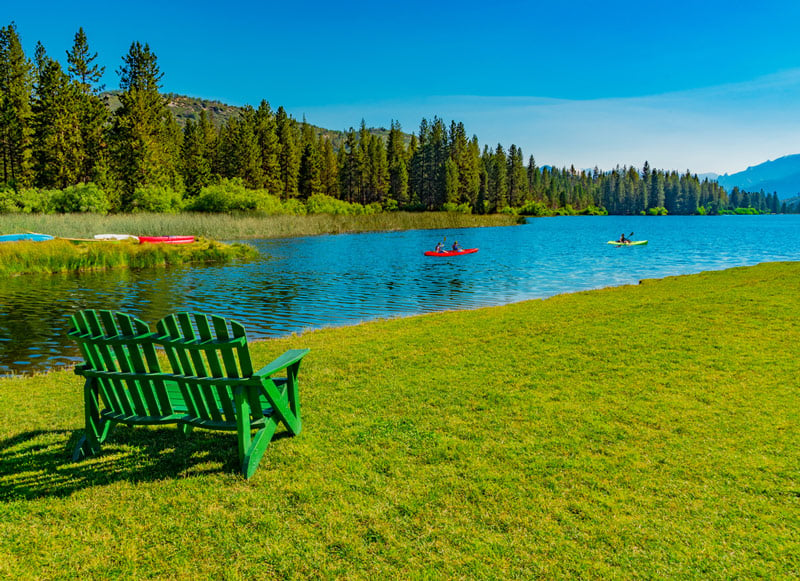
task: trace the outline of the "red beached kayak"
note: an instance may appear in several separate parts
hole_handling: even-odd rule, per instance
[[[139,236],[138,238],[140,243],[159,243],[182,244],[191,243],[195,241],[195,236]]]
[[[475,253],[480,249],[477,248],[472,248],[468,249],[464,249],[457,251],[445,251],[441,252],[433,251],[428,251],[424,252],[424,256],[433,256],[444,257],[459,256],[459,255]]]

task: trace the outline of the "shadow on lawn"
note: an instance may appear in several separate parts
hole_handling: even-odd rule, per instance
[[[185,437],[174,428],[164,427],[153,429],[116,426],[103,446],[100,455],[78,462],[71,462],[72,451],[83,431],[44,430],[22,433],[0,442],[0,502],[18,499],[33,499],[41,497],[61,497],[91,486],[106,485],[118,481],[143,482],[213,473],[225,473],[240,474],[236,435],[197,430]],[[279,433],[272,439],[279,439],[284,433]]]

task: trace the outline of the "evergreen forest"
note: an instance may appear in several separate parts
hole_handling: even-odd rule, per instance
[[[268,213],[416,211],[452,211],[468,213],[510,213],[535,216],[565,214],[671,215],[741,213],[775,213],[800,210],[780,202],[776,193],[731,191],[691,173],[652,169],[646,161],[642,168],[617,167],[608,171],[540,166],[515,145],[481,146],[476,135],[469,137],[462,122],[423,118],[416,133],[408,136],[397,122],[381,132],[368,129],[364,122],[336,137],[288,114],[282,106],[275,109],[265,100],[218,120],[212,106],[178,123],[168,96],[161,93],[163,75],[156,56],[147,44],[133,41],[118,70],[119,84],[112,107],[100,81],[104,73],[81,27],[63,63],[49,55],[39,42],[32,58],[25,54],[15,23],[0,30],[0,213],[106,212],[253,211]]]

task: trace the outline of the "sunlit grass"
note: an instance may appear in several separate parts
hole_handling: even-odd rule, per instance
[[[68,459],[83,417],[81,380],[67,372],[0,381],[0,578],[189,578],[497,579],[520,578],[677,579],[796,578],[800,572],[800,403],[798,399],[800,263],[733,269],[491,308],[381,321],[254,344],[254,360],[262,364],[289,347],[311,347],[300,373],[304,428],[300,436],[273,441],[251,482],[237,475],[235,436],[198,431],[183,439],[175,428],[118,428],[100,457],[73,465]]]
[[[517,218],[506,215],[492,215],[484,216],[442,212],[417,213],[401,212],[352,216],[321,214],[302,216],[264,216],[188,213],[174,215],[164,214],[125,214],[104,216],[93,214],[50,215],[10,214],[0,216],[0,233],[39,232],[61,237],[86,238],[98,234],[171,235],[196,235],[218,240],[234,240],[252,238],[275,238],[351,232],[457,228],[488,226],[505,226],[517,223]]]
[[[259,254],[254,247],[241,244],[225,244],[211,240],[201,239],[191,244],[139,244],[131,241],[109,242],[77,242],[60,239],[42,242],[21,241],[0,244],[0,275],[11,276],[22,274],[71,272],[125,267],[130,268],[148,268],[199,262],[228,262],[235,259],[254,258]]]

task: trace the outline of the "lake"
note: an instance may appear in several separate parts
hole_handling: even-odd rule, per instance
[[[169,313],[185,310],[219,314],[244,322],[250,339],[275,337],[327,326],[348,325],[379,318],[405,316],[451,309],[467,309],[551,296],[561,293],[636,283],[641,279],[693,273],[772,261],[800,261],[800,215],[675,217],[572,217],[532,219],[520,226],[450,230],[370,233],[271,240],[246,240],[261,251],[261,260],[222,266],[200,266],[153,270],[125,270],[63,275],[28,275],[0,281],[0,375],[25,373],[72,365],[80,360],[77,348],[66,335],[69,315],[83,308],[123,310],[152,323]],[[463,248],[478,247],[479,253],[449,258],[422,256],[445,236],[447,247],[456,239]],[[624,232],[635,240],[649,240],[647,246],[617,247],[605,244]]]

